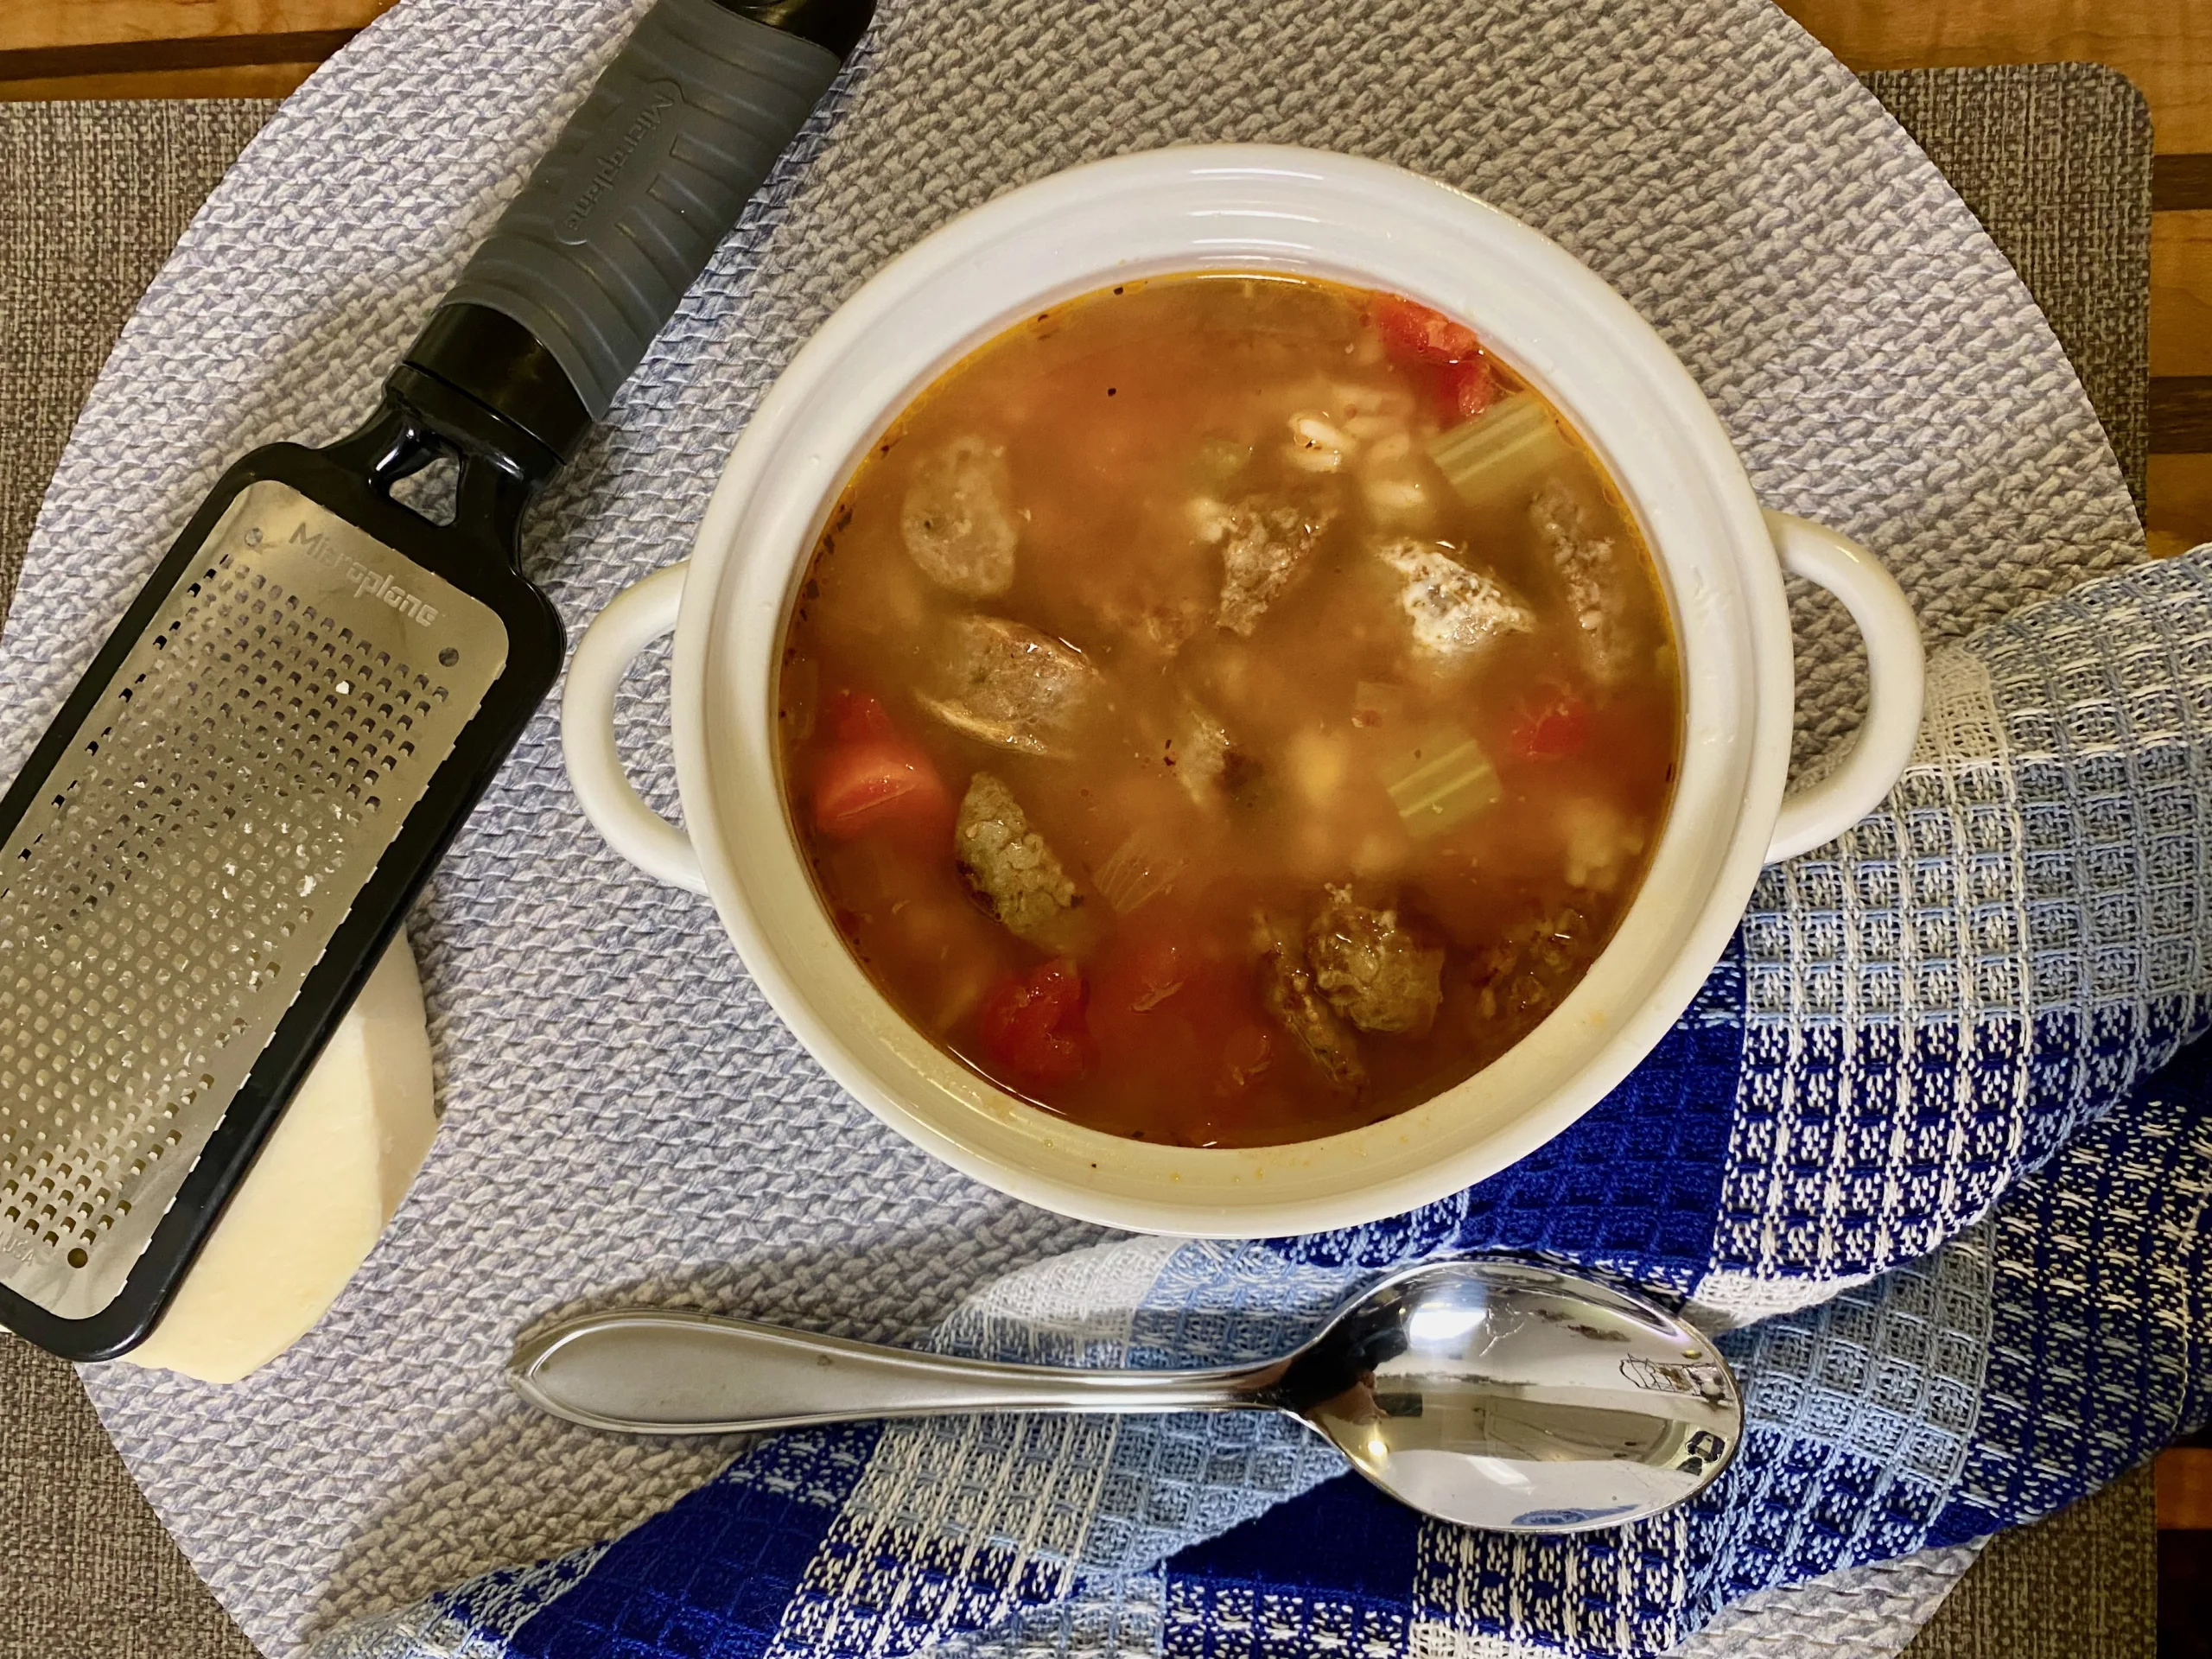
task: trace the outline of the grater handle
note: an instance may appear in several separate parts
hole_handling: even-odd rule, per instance
[[[589,626],[573,654],[562,697],[561,733],[565,765],[575,792],[588,819],[616,851],[661,881],[702,894],[708,891],[697,852],[683,830],[663,817],[640,796],[625,771],[613,727],[616,696],[630,665],[648,645],[676,631],[688,563],[679,563],[656,572],[620,593]]]
[[[612,400],[823,95],[869,20],[874,0],[658,0],[468,264],[440,310],[480,307],[518,322],[556,361],[592,421],[604,418]]]

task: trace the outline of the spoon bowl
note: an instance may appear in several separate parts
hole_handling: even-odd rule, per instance
[[[1736,1452],[1744,1428],[1740,1392],[1722,1356],[1702,1335],[1645,1298],[1559,1270],[1500,1259],[1423,1263],[1385,1277],[1340,1306],[1315,1336],[1290,1354],[1260,1363],[1200,1370],[1124,1371],[994,1363],[847,1341],[742,1320],[653,1309],[596,1313],[564,1322],[518,1346],[509,1377],[524,1400],[554,1414],[599,1429],[657,1434],[728,1433],[886,1417],[1004,1410],[1134,1413],[1178,1410],[1276,1409],[1298,1418],[1334,1444],[1361,1474],[1405,1504],[1447,1522],[1495,1530],[1556,1533],[1620,1525],[1679,1505],[1715,1479]]]
[[[1515,1262],[1427,1263],[1382,1281],[1343,1306],[1316,1337],[1290,1357],[1267,1401],[1312,1424],[1372,1483],[1422,1512],[1465,1525],[1504,1530],[1567,1531],[1619,1524],[1673,1507],[1709,1484],[1732,1458],[1742,1434],[1742,1402],[1725,1360],[1703,1336],[1648,1300],[1577,1276]]]

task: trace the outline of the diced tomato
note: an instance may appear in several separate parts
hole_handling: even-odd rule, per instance
[[[1436,364],[1453,364],[1481,356],[1480,340],[1471,328],[1419,303],[1395,295],[1379,295],[1372,303],[1370,316],[1387,352],[1398,362],[1421,361]]]
[[[1438,401],[1442,416],[1449,422],[1465,422],[1483,413],[1496,400],[1497,387],[1487,357],[1479,356],[1445,365],[1438,373]]]
[[[1506,741],[1510,752],[1519,759],[1530,761],[1567,758],[1580,752],[1588,741],[1591,721],[1589,705],[1573,690],[1552,687],[1525,704],[1515,717]]]
[[[1388,355],[1397,366],[1425,391],[1439,418],[1449,426],[1475,417],[1489,407],[1497,392],[1490,363],[1475,333],[1465,325],[1402,296],[1383,295],[1373,300],[1370,315]]]
[[[825,835],[848,841],[877,830],[899,830],[919,837],[950,830],[953,817],[950,799],[931,762],[918,747],[894,735],[864,735],[842,742],[822,757],[815,771],[812,797],[816,823]]]
[[[1152,1087],[1188,1097],[1205,1091],[1235,1033],[1258,1012],[1254,999],[1238,968],[1173,935],[1153,935],[1122,940],[1110,951],[1095,977],[1088,1021],[1104,1062],[1116,1072],[1145,1078]]]
[[[1027,976],[1008,976],[987,991],[976,1010],[977,1032],[985,1059],[1020,1082],[1046,1088],[1071,1081],[1089,1069],[1095,1055],[1084,1019],[1085,988],[1077,965],[1067,958],[1054,958]]]
[[[828,702],[828,725],[836,739],[846,743],[865,739],[893,737],[897,733],[881,702],[872,695],[844,688],[834,693]]]
[[[1195,965],[1193,952],[1185,943],[1171,936],[1135,939],[1116,952],[1098,976],[1097,1001],[1101,1007],[1110,1006],[1139,1014],[1153,1012],[1181,991],[1192,977]]]

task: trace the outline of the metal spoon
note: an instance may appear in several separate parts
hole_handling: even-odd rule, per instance
[[[868,1418],[1007,1410],[1127,1413],[1262,1408],[1288,1412],[1325,1436],[1372,1483],[1417,1510],[1459,1524],[1501,1530],[1565,1532],[1623,1524],[1677,1505],[1713,1481],[1733,1455],[1743,1435],[1742,1401],[1726,1362],[1700,1334],[1646,1300],[1553,1269],[1495,1260],[1433,1262],[1394,1274],[1347,1303],[1300,1350],[1269,1362],[1200,1371],[1115,1371],[991,1363],[869,1344],[697,1313],[645,1310],[593,1314],[566,1322],[518,1345],[508,1373],[518,1393],[538,1408],[590,1427],[649,1433],[700,1433],[778,1428]]]

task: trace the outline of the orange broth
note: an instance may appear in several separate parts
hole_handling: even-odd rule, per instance
[[[1620,923],[1659,837],[1681,748],[1680,689],[1664,596],[1632,517],[1567,425],[1462,327],[1405,300],[1313,281],[1232,274],[1132,281],[1029,317],[945,372],[911,404],[851,475],[822,536],[787,629],[778,692],[787,804],[823,903],[876,986],[921,1032],[986,1077],[1047,1110],[1106,1132],[1191,1147],[1277,1145],[1358,1128],[1455,1086],[1526,1034],[1570,991]]]

